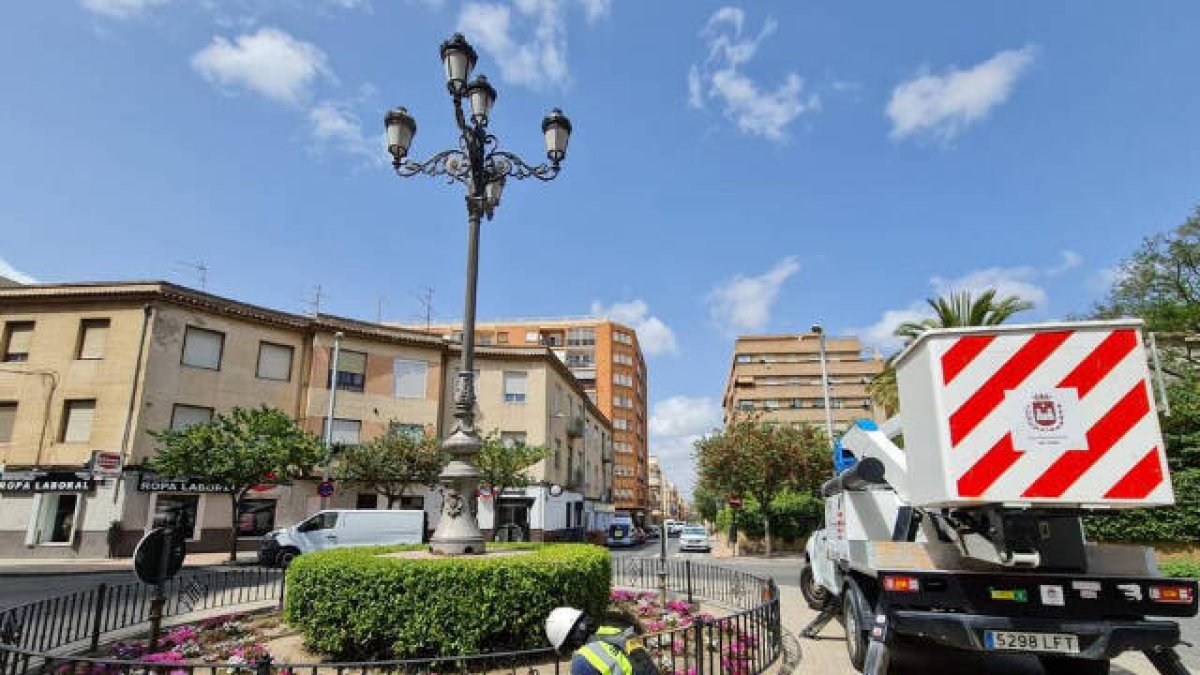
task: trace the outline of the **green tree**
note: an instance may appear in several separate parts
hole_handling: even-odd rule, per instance
[[[1200,333],[1200,207],[1197,207],[1182,225],[1170,232],[1146,238],[1139,249],[1121,264],[1108,297],[1095,308],[1096,318],[1113,318],[1125,316],[1142,317],[1150,331]]]
[[[323,448],[316,436],[300,428],[293,419],[280,410],[263,406],[256,408],[235,408],[227,414],[217,414],[207,423],[193,425],[183,429],[151,432],[151,436],[161,444],[158,454],[147,462],[152,470],[166,477],[191,479],[204,483],[223,486],[229,490],[231,505],[230,561],[236,560],[239,511],[242,502],[250,488],[259,484],[281,483],[305,474],[324,456]]]
[[[505,490],[527,487],[532,481],[526,470],[550,455],[549,447],[528,445],[521,442],[514,443],[504,441],[497,432],[493,431],[483,437],[483,445],[474,463],[480,475],[480,484],[492,488],[494,519],[499,517],[499,511],[495,508]],[[493,538],[498,537],[500,528],[493,526]]]
[[[694,444],[701,488],[710,490],[726,499],[732,496],[751,497],[759,504],[766,543],[766,555],[772,555],[771,515],[775,499],[788,490],[815,493],[822,482],[831,475],[831,458],[829,442],[823,431],[812,425],[778,425],[765,423],[755,416],[737,416],[720,431],[699,440]]]
[[[446,456],[442,451],[438,440],[427,435],[416,435],[402,430],[395,424],[391,424],[388,432],[365,443],[349,446],[337,454],[334,475],[339,480],[366,487],[387,498],[387,508],[394,508],[412,485],[433,486],[437,484],[438,476],[446,462]]]
[[[712,490],[702,486],[698,486],[695,490],[693,495],[692,506],[693,510],[706,522],[715,522],[718,513],[723,505],[720,496]]]
[[[1032,304],[1016,296],[997,297],[998,291],[994,287],[976,295],[967,290],[942,297],[925,299],[933,313],[931,317],[918,321],[905,322],[895,329],[894,335],[903,339],[904,346],[909,344],[926,331],[931,329],[976,326],[991,326],[1003,323],[1016,314],[1032,308]],[[899,409],[898,388],[893,354],[885,363],[883,371],[868,384],[868,393],[877,404],[884,408],[887,415],[894,415]]]

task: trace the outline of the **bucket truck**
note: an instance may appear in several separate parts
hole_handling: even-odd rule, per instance
[[[1163,675],[1187,675],[1175,650],[1181,632],[1172,618],[1197,614],[1197,581],[1162,577],[1149,547],[1088,542],[1081,520],[1082,514],[1174,504],[1174,499],[1140,322],[1126,320],[928,330],[895,358],[900,414],[881,425],[861,420],[835,443],[835,477],[824,484],[825,526],[809,538],[801,581],[807,602],[822,612],[804,633],[810,637],[832,618],[841,615],[852,665],[870,675],[886,674],[892,652],[913,643],[987,652],[1033,654],[1049,673],[1108,674],[1110,658],[1129,650],[1141,651]]]

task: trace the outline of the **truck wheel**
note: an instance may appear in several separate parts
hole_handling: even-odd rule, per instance
[[[848,655],[852,665],[857,671],[861,672],[864,664],[869,643],[868,627],[863,625],[862,616],[869,611],[869,605],[863,593],[856,582],[851,579],[846,582],[842,597],[842,619],[845,630]]]
[[[812,569],[810,564],[806,562],[802,568],[800,574],[800,589],[808,607],[814,610],[819,610],[823,608],[830,595],[828,590],[816,582]]]
[[[297,549],[293,547],[285,547],[279,551],[276,557],[276,564],[281,568],[287,568],[295,558],[299,556],[301,552]]]
[[[1111,663],[1107,660],[1091,660],[1052,655],[1045,655],[1037,657],[1047,675],[1109,675]]]

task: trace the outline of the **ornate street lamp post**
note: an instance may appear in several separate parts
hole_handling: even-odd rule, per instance
[[[420,163],[406,158],[416,131],[416,122],[403,107],[394,109],[385,114],[388,148],[396,174],[405,178],[419,175],[444,176],[465,186],[469,229],[461,365],[456,381],[455,410],[456,425],[451,435],[442,442],[451,458],[439,477],[444,492],[440,521],[431,540],[430,551],[443,555],[481,554],[486,549],[476,516],[476,500],[479,475],[472,462],[483,444],[475,426],[474,348],[480,223],[483,217],[492,218],[508,178],[550,180],[558,176],[571,133],[571,122],[556,108],[541,122],[549,162],[532,167],[515,154],[498,149],[498,140],[486,129],[497,92],[483,75],[468,81],[478,56],[461,34],[455,34],[439,48],[460,134],[457,149],[443,151]],[[469,119],[464,112],[463,98],[471,107]]]

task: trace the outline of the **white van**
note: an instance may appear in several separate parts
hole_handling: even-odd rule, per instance
[[[400,544],[418,544],[422,542],[425,529],[425,512],[421,510],[354,510],[337,509],[321,511],[289,528],[276,530],[264,536],[260,544],[258,559],[261,564],[286,567],[294,558],[302,553],[343,547]]]

